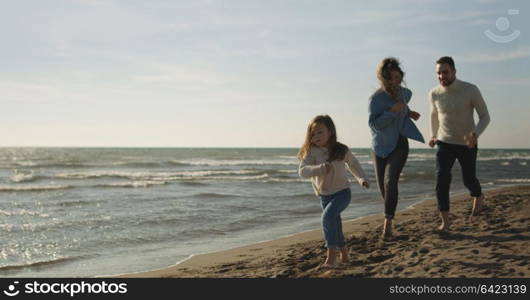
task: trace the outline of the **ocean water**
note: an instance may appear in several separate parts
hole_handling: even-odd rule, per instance
[[[0,148],[0,277],[84,277],[135,272],[167,267],[194,254],[217,251],[284,236],[307,230],[320,228],[321,208],[308,180],[300,178],[297,173],[298,163],[295,157],[297,149],[249,149],[177,148],[173,149],[107,148]],[[529,161],[530,150],[486,149],[479,151],[477,174],[484,189],[530,183]],[[412,205],[426,198],[434,198],[435,149],[412,149],[401,179],[399,209]],[[366,191],[354,183],[352,187],[352,202],[343,214],[344,220],[383,212],[383,204],[377,189],[369,149],[352,149],[371,181],[372,188]],[[452,194],[465,192],[457,162],[453,170]]]

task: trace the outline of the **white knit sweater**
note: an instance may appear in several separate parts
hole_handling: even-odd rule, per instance
[[[460,145],[466,145],[464,137],[472,132],[476,133],[477,137],[481,135],[489,123],[490,118],[486,104],[478,88],[473,84],[456,79],[453,83],[446,87],[439,85],[430,91],[431,115],[431,132],[432,136],[443,142]],[[473,115],[475,109],[479,117],[479,122],[475,125],[474,117]]]
[[[331,169],[329,173],[326,173],[325,163],[327,162],[329,153],[327,149],[315,146],[312,146],[309,153],[304,160],[300,162],[299,171],[299,176],[306,178],[311,178],[312,184],[316,195],[331,195],[339,191],[350,187],[350,183],[347,176],[346,169],[346,165],[361,185],[363,181],[368,181],[364,172],[360,164],[351,151],[348,150],[343,160],[336,160],[331,163]]]

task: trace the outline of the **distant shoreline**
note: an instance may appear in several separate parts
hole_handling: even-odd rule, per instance
[[[0,149],[21,149],[25,148],[30,149],[177,149],[181,150],[186,149],[207,149],[216,150],[214,149],[229,150],[233,149],[236,150],[252,150],[256,149],[273,150],[298,150],[300,147],[171,147],[159,146],[161,147],[153,146],[146,147],[138,146],[120,146],[116,147],[112,146],[0,146]],[[530,150],[530,148],[479,148],[479,152],[481,150]],[[425,147],[410,147],[411,150],[431,150],[435,151],[435,148]],[[357,149],[368,150],[372,148],[368,147],[350,147],[351,150]]]

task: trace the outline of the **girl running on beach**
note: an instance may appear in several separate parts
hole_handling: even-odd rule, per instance
[[[338,142],[335,126],[331,118],[326,115],[318,115],[308,125],[305,141],[297,156],[300,161],[299,176],[306,178],[311,178],[312,185],[316,195],[320,198],[321,204],[323,210],[322,219],[323,232],[328,250],[326,261],[319,267],[324,268],[331,268],[337,265],[337,253],[340,252],[342,262],[349,262],[349,250],[345,242],[340,214],[349,204],[351,200],[350,184],[346,171],[346,165],[362,187],[368,188],[369,184],[365,174],[360,164],[346,145]]]

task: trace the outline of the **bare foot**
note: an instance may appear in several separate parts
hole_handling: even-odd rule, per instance
[[[383,228],[382,238],[384,239],[392,237],[392,219],[385,219],[385,220]]]
[[[382,239],[385,240],[389,239],[393,237],[393,235],[392,231],[386,231],[384,230],[381,236]]]
[[[449,216],[449,211],[440,211],[440,215],[442,223],[441,224],[438,228],[438,230],[442,232],[446,232],[448,231],[451,224]]]
[[[349,253],[349,249],[346,245],[345,247],[341,248],[340,253],[341,262],[344,263],[349,263],[350,261]]]
[[[442,222],[442,223],[438,228],[439,231],[443,232],[447,232],[449,231],[450,223],[448,222]]]
[[[476,216],[480,214],[480,212],[484,210],[483,200],[485,199],[484,195],[479,196],[481,197],[475,197],[473,203],[472,212],[472,216]]]
[[[328,248],[327,252],[327,256],[325,262],[318,267],[318,269],[326,269],[335,268],[337,265],[337,249],[333,248]]]

